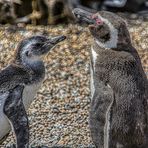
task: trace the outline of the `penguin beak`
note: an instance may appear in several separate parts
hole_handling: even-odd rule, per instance
[[[44,41],[44,45],[43,43],[40,53],[41,51],[41,55],[45,55],[46,54],[52,49],[56,46],[55,45],[62,41],[66,39],[66,36],[62,35],[61,36],[51,37],[53,38],[49,37],[45,43]]]
[[[60,42],[61,42],[66,39],[66,36],[62,35],[61,36],[57,36],[52,38],[53,39],[49,39],[49,44],[51,44],[55,45],[59,43]]]
[[[96,23],[95,18],[94,20],[92,16],[95,14],[91,12],[89,12],[79,8],[75,8],[73,11],[74,16],[80,21],[84,22],[90,25],[91,24],[95,24]]]

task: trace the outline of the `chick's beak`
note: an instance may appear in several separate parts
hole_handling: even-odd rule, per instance
[[[80,21],[84,22],[88,24],[95,24],[95,21],[92,16],[95,14],[91,12],[89,12],[79,8],[75,8],[73,11],[74,16]]]
[[[57,36],[52,38],[53,39],[49,39],[49,43],[55,45],[59,43],[60,42],[61,42],[66,39],[66,36],[62,35],[61,36]]]
[[[44,55],[48,53],[51,49],[55,47],[55,45],[62,41],[66,39],[66,36],[62,35],[60,36],[58,36],[50,38],[47,39],[46,42],[44,42],[40,51],[41,54]]]

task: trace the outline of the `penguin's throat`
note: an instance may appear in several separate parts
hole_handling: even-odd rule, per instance
[[[27,65],[31,67],[33,66],[33,67],[38,63],[42,62],[41,58],[37,57],[34,56],[34,57],[29,58],[25,56],[23,56],[22,59],[22,61],[21,61],[23,65]]]
[[[44,69],[44,67],[45,69],[44,64],[42,60],[33,60],[23,59],[21,64],[23,65],[28,72],[32,74],[39,71]]]
[[[30,76],[30,83],[35,83],[33,82],[39,81],[43,79],[44,79],[45,75],[45,67],[43,61],[35,61],[33,62],[24,62],[23,64],[24,68],[28,73]]]

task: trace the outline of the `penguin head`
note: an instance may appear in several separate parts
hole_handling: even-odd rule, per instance
[[[125,44],[129,44],[130,42],[130,36],[128,31],[126,25],[125,21],[120,17],[117,15],[113,13],[105,11],[101,11],[97,13],[91,13],[86,11],[82,9],[77,8],[73,10],[73,12],[77,19],[78,19],[88,24],[89,25],[89,29],[97,44],[102,47],[105,48],[117,48],[122,45]]]
[[[19,45],[18,46],[16,54],[16,59],[14,60],[21,61],[36,61],[40,60],[52,49],[60,42],[66,39],[66,37],[62,35],[60,36],[52,37],[50,38],[46,36],[33,36],[25,39],[21,41]]]

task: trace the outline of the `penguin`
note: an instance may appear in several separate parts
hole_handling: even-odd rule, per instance
[[[52,38],[45,36],[40,35],[36,35],[25,39],[21,41],[17,48],[14,60],[13,59],[12,63],[5,68],[0,71],[0,142],[2,143],[7,136],[11,129],[12,129],[15,135],[17,148],[29,148],[29,127],[28,118],[26,112],[34,98],[44,79],[45,75],[45,68],[43,60],[44,56],[55,47],[55,45],[62,41],[66,39],[66,37],[62,35],[61,36],[51,37]]]
[[[92,139],[94,143],[97,148],[148,148],[148,81],[141,64],[140,58],[137,51],[133,46],[131,40],[130,35],[125,22],[122,18],[115,14],[110,12],[105,11],[101,11],[97,13],[91,13],[84,10],[76,8],[73,12],[76,18],[87,23],[91,34],[94,40],[90,51],[91,57],[91,100],[89,120],[89,123]]]

